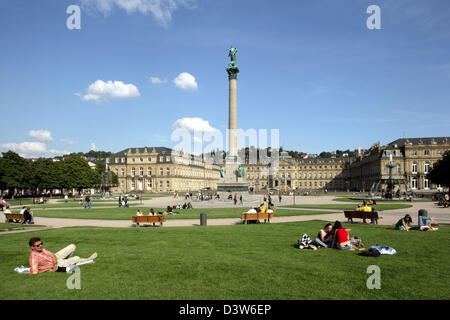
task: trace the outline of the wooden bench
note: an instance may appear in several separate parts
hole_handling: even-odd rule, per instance
[[[6,223],[12,223],[15,221],[13,220],[18,220],[20,222],[24,222],[25,220],[24,216],[23,214],[11,213],[4,213],[6,218]]]
[[[134,223],[138,226],[136,227],[140,227],[141,224],[148,224],[152,223],[154,227],[156,222],[157,223],[159,222],[161,227],[163,226],[163,222],[165,222],[165,217],[161,215],[157,216],[133,216],[132,219],[133,223]]]
[[[273,218],[274,214],[273,212],[271,213],[251,213],[243,212],[241,215],[241,219],[243,224],[248,224],[248,221],[256,221],[260,222],[260,220],[264,220],[264,223],[268,222],[270,223]]]
[[[378,219],[382,219],[383,218],[378,216],[378,212],[374,211],[373,212],[357,211],[344,211],[344,215],[346,219],[347,218],[349,222],[353,223],[353,218],[356,218],[363,219],[363,223],[366,223],[366,219],[370,219],[372,224],[378,224]]]

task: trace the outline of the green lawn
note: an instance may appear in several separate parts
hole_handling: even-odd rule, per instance
[[[32,205],[34,204],[26,205],[32,209],[44,209],[42,210],[49,208],[84,208],[85,203],[84,201],[82,205],[78,202],[68,202],[70,203],[65,203],[39,204]],[[115,202],[110,202],[92,201],[92,207],[106,207],[117,206],[119,205]],[[133,206],[137,204],[138,203],[129,203],[129,205]],[[15,207],[16,210],[22,207]]]
[[[132,216],[136,215],[137,209],[141,209],[144,215],[148,214],[150,208],[136,207],[131,208],[103,208],[81,209],[51,210],[43,211],[45,210],[33,211],[34,216],[39,217],[62,218],[87,219],[114,220],[131,220]],[[248,207],[238,207],[234,208],[209,208],[179,209],[173,210],[180,213],[177,215],[166,215],[165,219],[199,219],[200,213],[204,212],[207,213],[208,219],[223,218],[240,218],[242,212],[249,211]],[[275,211],[275,216],[290,216],[301,215],[324,214],[331,213],[327,212],[310,210],[293,210],[283,209]],[[153,208],[156,213],[159,211],[163,212],[167,209],[157,208]]]
[[[40,225],[34,225],[36,224],[31,225],[27,224],[11,223],[0,223],[0,232],[3,231],[8,231],[16,229],[20,229],[36,227],[43,227]]]
[[[325,209],[348,210],[352,210],[356,209],[357,205],[356,204],[352,204],[348,203],[350,204],[312,204],[292,205],[285,206],[288,207],[302,208],[317,209]],[[377,205],[373,206],[374,210],[377,211],[393,210],[400,209],[409,208],[413,206],[409,204],[398,203],[380,204],[377,203]]]
[[[341,197],[333,199],[333,201],[344,202],[349,202],[362,203],[363,200],[356,200],[346,197]],[[406,204],[411,202],[408,202],[400,200],[375,200],[377,204],[378,203],[392,203],[396,204],[401,203]],[[430,199],[425,199],[427,200],[418,200],[416,201],[425,202],[434,202]]]
[[[374,258],[358,256],[356,252],[344,252],[333,249],[301,250],[293,246],[304,232],[312,236],[324,225],[323,220],[291,223],[224,226],[166,228],[119,229],[77,227],[13,234],[0,234],[0,273],[3,285],[0,291],[0,299],[237,299],[294,299],[298,300],[311,299],[450,299],[450,257],[448,253],[450,242],[450,227],[441,226],[438,232],[400,232],[385,226],[351,225],[351,235],[359,235],[366,245],[389,245],[397,249],[398,255]],[[38,275],[20,275],[12,271],[15,267],[28,264],[29,249],[28,241],[31,236],[41,236],[45,248],[54,252],[71,243],[77,244],[77,256],[86,257],[95,251],[99,254],[95,264],[81,266],[81,290],[68,290],[66,283],[70,275],[65,273],[46,273]],[[377,265],[381,271],[381,290],[370,290],[366,287],[367,269],[371,265]]]

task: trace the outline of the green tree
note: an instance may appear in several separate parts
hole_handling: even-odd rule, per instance
[[[319,155],[319,157],[324,158],[331,158],[332,154],[329,152],[321,152]]]
[[[26,160],[16,153],[12,151],[5,152],[7,153],[2,153],[2,157],[0,160],[0,188],[3,190],[9,190],[9,193],[13,198],[17,189],[25,189],[30,187],[30,181],[31,179],[30,174],[31,172],[29,163]]]
[[[445,153],[442,159],[437,161],[429,172],[428,177],[431,181],[431,182],[435,184],[439,184],[443,186],[450,187],[450,150],[446,152]]]
[[[101,182],[101,176],[95,169],[91,169],[87,161],[79,157],[70,157],[61,162],[62,169],[64,173],[62,177],[62,187],[69,189],[73,188],[79,191],[84,188],[90,188],[97,184]]]
[[[63,187],[63,177],[64,173],[60,161],[54,161],[48,158],[40,158],[31,164],[32,174],[31,173],[32,178],[30,183],[32,187],[36,189],[36,194],[39,190],[48,189],[59,189]]]

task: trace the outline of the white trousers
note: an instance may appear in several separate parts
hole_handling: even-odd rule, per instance
[[[73,256],[74,251],[76,250],[76,246],[74,244],[70,244],[70,245],[62,249],[56,253],[55,254],[55,255],[57,259],[57,263],[58,267],[67,267],[72,264],[84,262],[90,260],[88,259],[84,259],[77,256]]]

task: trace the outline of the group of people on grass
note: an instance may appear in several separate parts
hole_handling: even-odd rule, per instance
[[[411,222],[412,224],[412,219],[410,215],[406,214],[403,218],[399,219],[395,225],[395,229],[397,230],[406,231],[414,230],[427,231],[436,231],[439,229],[434,226],[433,227],[432,221],[435,217],[419,216],[418,227],[410,227]]]
[[[315,245],[319,248],[333,248],[341,250],[367,250],[364,248],[359,248],[351,243],[349,235],[351,229],[343,227],[340,221],[335,221],[334,225],[328,223],[318,232],[317,236],[314,241]]]

